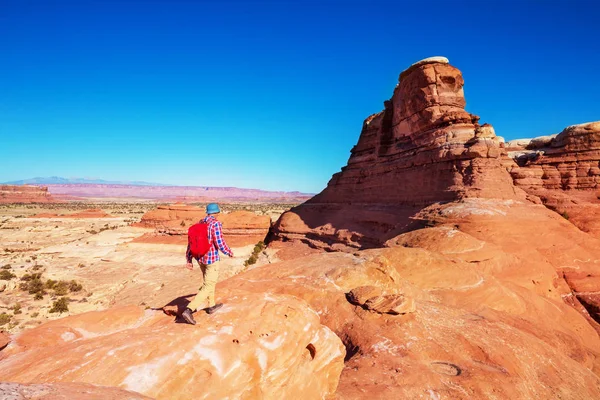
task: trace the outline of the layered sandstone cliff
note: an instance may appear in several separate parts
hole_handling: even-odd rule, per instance
[[[525,199],[525,193],[514,187],[510,176],[502,164],[504,154],[502,139],[496,136],[493,127],[488,124],[480,125],[478,117],[465,111],[464,82],[461,72],[442,57],[435,57],[417,62],[401,74],[391,100],[384,102],[384,111],[366,118],[357,144],[352,150],[348,165],[332,177],[326,189],[312,199],[284,214],[275,226],[274,238],[286,240],[301,240],[316,247],[333,248],[342,246],[362,248],[381,245],[386,240],[415,226],[411,216],[419,209],[432,203],[453,201],[470,197],[508,199]]]
[[[43,203],[52,202],[53,200],[52,196],[48,192],[48,188],[46,187],[23,185],[0,185],[0,203]]]
[[[527,192],[540,198],[546,206],[560,213],[581,229],[600,238],[600,122],[593,122],[568,127],[559,134],[524,141],[520,143],[509,142],[508,153],[514,161],[509,168],[515,184]]]

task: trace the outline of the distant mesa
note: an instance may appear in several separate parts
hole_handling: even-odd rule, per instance
[[[47,187],[25,185],[21,186],[15,185],[0,185],[0,203],[46,203],[53,202],[54,198],[50,194]]]
[[[61,184],[111,184],[122,185],[145,186],[172,186],[167,184],[153,183],[138,181],[110,181],[99,179],[77,178],[66,178],[53,176],[51,177],[37,177],[28,179],[6,182],[6,184],[17,185],[38,185]]]

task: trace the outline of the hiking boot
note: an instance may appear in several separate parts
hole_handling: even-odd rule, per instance
[[[189,324],[195,325],[196,323],[196,321],[194,319],[192,311],[188,308],[186,308],[182,314],[182,318]]]
[[[224,305],[222,303],[218,303],[211,307],[208,307],[206,310],[207,315],[208,314],[211,314],[215,312]]]

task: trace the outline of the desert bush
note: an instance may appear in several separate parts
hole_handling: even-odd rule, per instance
[[[68,311],[68,307],[69,299],[65,297],[61,297],[61,298],[53,302],[52,308],[51,308],[49,312],[52,313],[61,313],[66,312]]]
[[[82,285],[77,282],[74,280],[72,280],[69,284],[69,290],[72,292],[78,292],[82,290]]]
[[[69,290],[69,286],[67,282],[65,281],[60,281],[53,287],[54,293],[58,296],[63,296],[67,294]]]
[[[7,314],[4,312],[0,314],[0,326],[2,326],[10,322],[12,318],[12,316]]]
[[[42,293],[40,292],[39,292],[34,295],[34,300],[42,300],[44,297]]]
[[[564,219],[569,220],[570,216],[569,215],[565,210],[561,215]]]
[[[6,270],[11,269],[11,264],[5,264],[7,265],[3,265],[1,268],[1,269]]]
[[[43,273],[33,273],[31,274],[26,274],[21,277],[21,280],[24,281],[38,280],[41,278],[42,274]]]
[[[39,269],[43,268],[43,266],[39,264],[35,264],[32,269],[35,271],[39,270]]]
[[[10,271],[2,269],[4,270],[0,270],[0,280],[10,280],[15,277],[17,276]]]
[[[21,307],[20,303],[16,303],[12,308],[14,316],[22,313]]]
[[[266,246],[265,246],[264,242],[260,241],[254,246],[254,247],[253,251],[249,258],[244,262],[244,266],[248,267],[247,266],[255,264],[257,262],[259,254],[264,250]]]
[[[86,265],[82,263],[79,263],[78,266],[78,268],[82,268],[86,267]]]
[[[38,278],[36,279],[31,280],[21,283],[19,287],[21,290],[26,291],[30,294],[35,294],[39,293],[43,295],[44,293],[45,295],[44,288],[44,284],[41,280],[41,279]]]
[[[35,312],[31,314],[32,319],[33,318],[37,318],[35,317],[39,316],[39,312]]]
[[[45,285],[47,289],[53,289],[57,282],[56,280],[48,279]]]

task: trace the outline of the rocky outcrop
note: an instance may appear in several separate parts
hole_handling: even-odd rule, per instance
[[[139,241],[148,241],[159,244],[160,236],[177,236],[181,241],[187,242],[187,229],[207,215],[203,208],[178,203],[165,206],[160,206],[144,214],[140,222],[133,225],[140,227],[155,228],[155,234],[143,238]],[[265,239],[271,224],[270,216],[258,215],[249,211],[240,210],[227,213],[220,213],[218,219],[223,223],[223,232],[227,242],[237,246],[242,246],[254,244]],[[168,238],[164,238],[171,243]]]
[[[343,364],[344,348],[340,340],[326,327],[320,324],[319,317],[304,301],[290,296],[270,294],[246,294],[239,292],[223,300],[226,305],[216,314],[197,313],[195,326],[175,322],[161,311],[144,310],[138,307],[128,307],[88,313],[53,321],[22,333],[0,357],[0,380],[24,383],[77,382],[121,388],[159,399],[186,399],[195,398],[214,399],[235,398],[294,399],[301,393],[304,398],[318,399],[332,396],[336,389]]]
[[[402,73],[392,98],[384,103],[384,111],[366,118],[357,146],[352,149],[348,165],[332,177],[326,189],[312,199],[284,214],[275,226],[275,238],[283,240],[301,240],[316,247],[329,248],[351,247],[360,248],[377,246],[413,226],[411,218],[415,211],[435,202],[447,202],[469,197],[511,199],[525,199],[525,194],[513,186],[511,178],[502,164],[504,151],[501,145],[502,139],[496,136],[491,125],[477,123],[480,118],[465,111],[464,82],[460,71],[443,58],[436,57],[418,62]]]
[[[52,197],[48,192],[48,188],[46,187],[23,185],[0,185],[0,203],[46,203],[54,201]]]
[[[331,328],[346,344],[346,361],[337,393],[339,399],[416,399],[422,397],[433,399],[519,399],[556,398],[583,399],[600,397],[600,341],[595,323],[577,301],[562,274],[568,270],[586,270],[587,284],[597,284],[597,273],[585,266],[600,265],[600,241],[580,231],[562,217],[540,205],[510,200],[468,198],[460,201],[433,205],[414,216],[435,226],[405,233],[389,240],[386,249],[371,249],[352,253],[340,252],[320,253],[254,269],[223,282],[220,291],[235,290],[258,292],[267,288],[272,293],[293,295],[304,299],[320,314],[322,323]],[[392,293],[413,303],[412,312],[399,313],[378,312],[369,307],[370,299],[381,298]]]
[[[558,212],[581,229],[600,238],[600,122],[584,124],[570,126],[557,135],[532,139],[527,145],[520,147],[513,145],[508,154],[514,159],[514,163],[510,164],[509,168],[515,184],[530,194],[539,197],[546,206]]]

